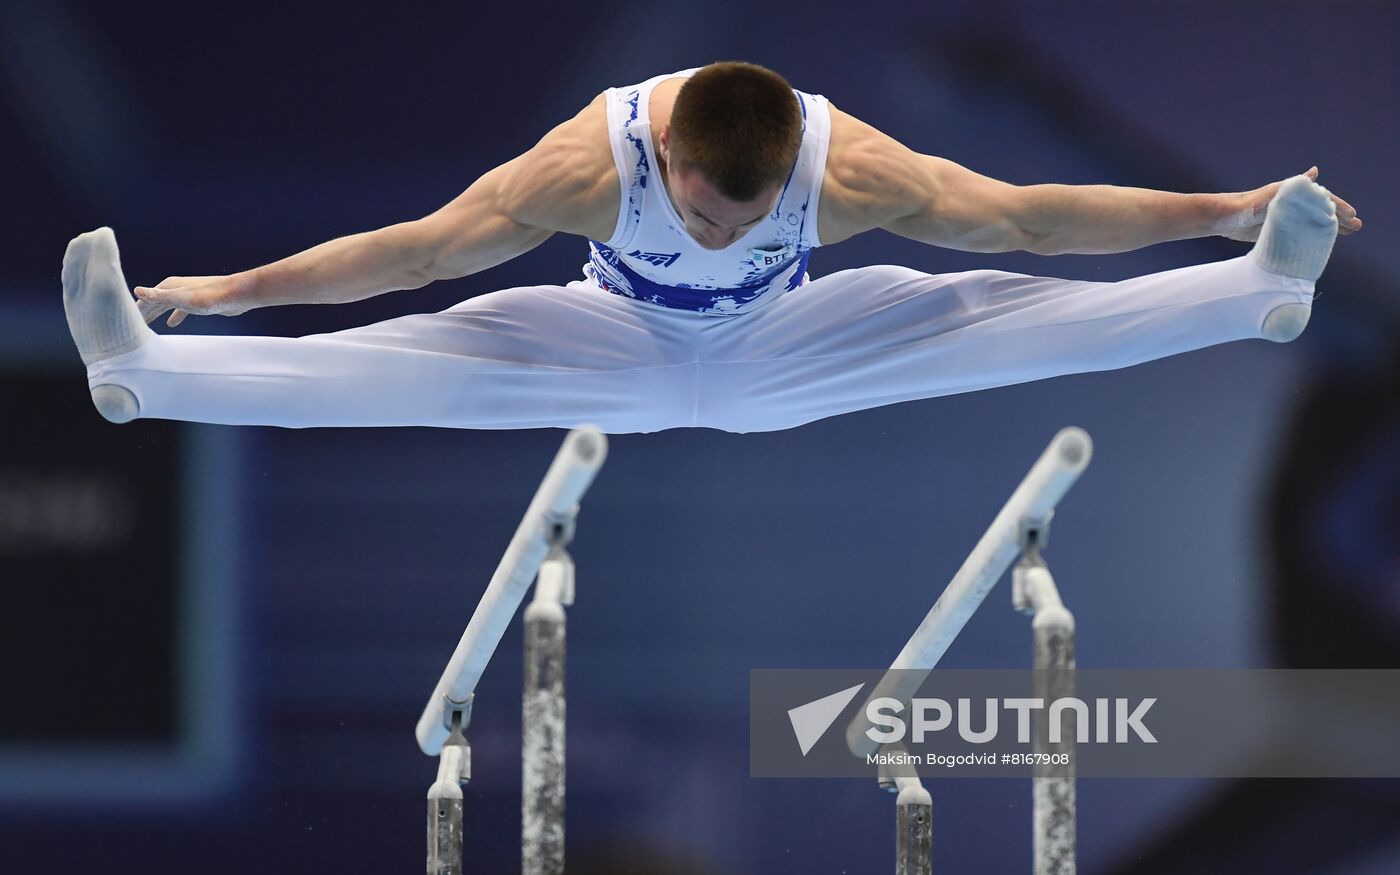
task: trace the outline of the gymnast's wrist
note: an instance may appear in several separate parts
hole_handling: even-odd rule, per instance
[[[268,288],[263,267],[230,275],[225,295],[228,301],[242,306],[246,309],[254,309],[274,305],[277,301],[266,299]]]
[[[1201,236],[1222,236],[1234,238],[1242,232],[1262,222],[1262,217],[1251,202],[1249,192],[1230,192],[1202,196],[1207,198],[1207,231]]]

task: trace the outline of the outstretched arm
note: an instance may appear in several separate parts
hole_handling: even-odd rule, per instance
[[[824,192],[823,211],[830,195],[837,218],[846,217],[842,237],[874,226],[926,243],[973,252],[1028,251],[1045,255],[1119,253],[1166,241],[1221,235],[1243,240],[1256,239],[1267,206],[1280,182],[1242,193],[1187,194],[1105,185],[1074,186],[1053,184],[1018,186],[983,176],[946,159],[918,154],[873,128],[843,113],[833,123],[833,144],[828,173],[835,184],[831,193]],[[1358,231],[1362,224],[1352,206],[1334,196],[1342,234]]]
[[[1267,205],[1282,182],[1276,182],[1246,193],[1188,194],[1109,185],[1043,185],[1013,186],[981,176],[951,162],[931,156],[919,156],[933,182],[933,196],[924,207],[889,224],[888,230],[916,239],[980,251],[1024,250],[1044,255],[1120,253],[1163,242],[1218,235],[1243,240],[1257,239]],[[1341,233],[1348,235],[1362,225],[1353,207],[1334,195]],[[1317,167],[1308,172],[1315,179]]]
[[[575,118],[551,131],[533,149],[483,175],[456,199],[424,218],[332,240],[263,267],[233,275],[205,277],[169,277],[156,286],[134,289],[147,322],[173,309],[168,325],[178,325],[186,313],[235,315],[254,308],[284,304],[351,302],[392,291],[420,288],[432,282],[478,273],[534,249],[557,231],[589,233],[591,216],[616,216],[616,180],[601,179],[600,164],[593,157],[600,145],[587,129],[596,114],[592,104]],[[605,136],[600,143],[610,171],[613,165]],[[612,206],[597,201],[612,192]]]

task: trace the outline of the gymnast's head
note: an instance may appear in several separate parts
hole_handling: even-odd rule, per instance
[[[669,124],[660,132],[661,158],[665,162],[667,187],[690,236],[707,249],[723,249],[744,235],[774,208],[796,160],[802,139],[802,113],[796,96],[784,77],[763,67],[743,62],[720,62],[700,69],[678,90]]]

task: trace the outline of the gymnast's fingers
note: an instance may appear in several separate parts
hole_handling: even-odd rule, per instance
[[[141,297],[138,293],[137,307],[144,321],[148,324],[152,323],[158,317],[170,309],[167,305]]]
[[[1347,234],[1360,230],[1363,224],[1359,217],[1355,208],[1343,199],[1331,193],[1336,210],[1336,216],[1338,221],[1340,233]]]

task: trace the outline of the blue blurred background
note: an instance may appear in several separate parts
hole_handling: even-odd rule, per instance
[[[739,436],[698,429],[619,438],[579,520],[579,600],[570,617],[569,871],[867,873],[891,868],[893,801],[863,781],[760,781],[747,778],[747,670],[886,665],[1044,443],[1066,423],[1094,434],[1096,462],[1062,508],[1048,557],[1078,622],[1083,667],[1400,667],[1400,259],[1391,231],[1400,221],[1400,5],[1382,2],[989,0],[927,3],[682,4],[122,4],[5,0],[0,5],[0,145],[5,259],[0,260],[0,378],[5,406],[0,509],[0,871],[409,872],[422,866],[424,795],[436,768],[414,745],[414,722],[562,433],[230,428],[142,421],[118,429],[92,412],[59,305],[58,265],[67,239],[100,224],[115,227],[131,282],[248,269],[332,237],[427,214],[608,87],[725,58],[761,62],[912,146],[1012,182],[1110,183],[1184,191],[1237,191],[1321,166],[1321,181],[1357,206],[1368,229],[1339,243],[1309,330],[1295,344],[1236,343],[1134,368],[868,411],[780,433]],[[1400,873],[1400,788],[1393,782],[1081,781],[1079,835],[1082,871],[1097,873]],[[514,625],[478,691],[467,814],[470,873],[518,870],[520,629]],[[340,307],[294,307],[188,320],[178,331],[301,335],[444,308],[474,293],[578,277],[584,242],[559,236],[528,256],[475,277]],[[1238,254],[1245,245],[1214,238],[1109,257],[969,256],[875,234],[815,253],[812,275],[870,263],[898,263],[937,273],[983,267],[1104,281]],[[1022,780],[935,782],[935,860],[941,872],[1029,871],[1030,786]],[[1025,666],[1030,637],[1003,584],[949,652],[949,666]]]

